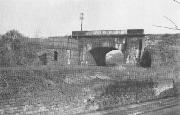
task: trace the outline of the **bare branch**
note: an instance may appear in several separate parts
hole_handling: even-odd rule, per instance
[[[166,16],[163,17],[165,18],[169,21],[175,26],[173,27],[164,26],[152,25],[153,26],[163,28],[175,30],[180,30],[177,25],[176,25],[174,21],[173,21],[169,18]]]
[[[171,19],[166,16],[163,17],[165,18],[171,22],[175,27],[175,28],[179,28],[178,27],[175,23],[175,22],[171,20]]]
[[[170,29],[175,30],[180,30],[179,28],[175,28],[163,26],[153,25],[151,26],[157,27]]]
[[[175,2],[179,4],[180,4],[180,1],[174,0],[173,1]]]

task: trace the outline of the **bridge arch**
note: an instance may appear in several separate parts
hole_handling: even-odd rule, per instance
[[[111,51],[114,50],[119,50],[113,47],[96,47],[88,51],[92,56],[94,59],[97,66],[106,66],[106,54]]]

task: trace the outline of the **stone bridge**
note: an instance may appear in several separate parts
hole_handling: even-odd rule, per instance
[[[111,51],[114,50],[118,50],[122,52],[123,59],[121,59],[121,63],[127,63],[134,64],[138,63],[138,58],[139,60],[142,53],[143,47],[143,38],[145,37],[143,29],[129,29],[127,30],[105,30],[85,31],[73,31],[72,34],[72,38],[78,40],[79,56],[79,64],[91,65],[106,66],[106,54]]]

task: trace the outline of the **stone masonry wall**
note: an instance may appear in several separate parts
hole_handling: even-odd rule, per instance
[[[147,35],[145,42],[145,50],[147,50],[151,52],[152,64],[153,67],[162,66],[172,66],[176,65],[176,63],[178,60],[178,46],[177,42],[180,37],[180,35],[176,34],[168,35],[170,34],[165,34],[161,35]]]

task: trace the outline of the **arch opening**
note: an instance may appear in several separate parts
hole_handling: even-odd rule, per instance
[[[47,54],[45,53],[41,55],[40,54],[39,58],[42,63],[42,65],[47,65]]]
[[[89,51],[92,56],[93,57],[95,61],[97,66],[106,66],[106,54],[111,51],[114,50],[119,50],[113,47],[97,47],[95,48],[94,48]]]
[[[58,52],[56,51],[54,51],[54,61],[57,61],[58,59]]]
[[[140,61],[140,66],[146,68],[151,67],[152,60],[151,57],[151,53],[147,50],[143,52],[142,57]]]

